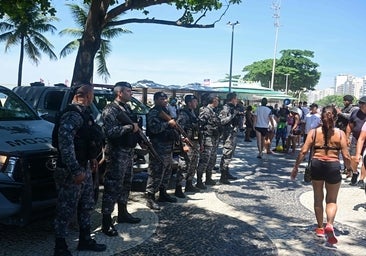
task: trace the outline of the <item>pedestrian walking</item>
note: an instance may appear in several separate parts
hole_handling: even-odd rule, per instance
[[[327,242],[331,244],[336,244],[338,240],[334,233],[333,226],[337,210],[337,198],[342,179],[340,171],[341,168],[339,154],[340,151],[347,167],[351,169],[351,158],[348,150],[347,139],[343,131],[335,127],[337,112],[334,106],[323,107],[321,116],[322,126],[318,128],[310,130],[304,145],[301,149],[291,173],[291,179],[294,180],[298,173],[298,167],[302,162],[307,152],[313,147],[313,154],[311,162],[311,176],[314,195],[314,208],[317,224],[316,235],[320,237],[327,236]],[[325,209],[327,222],[324,228],[323,222],[324,208],[323,209],[324,193],[324,187],[326,192],[325,199],[326,205]]]
[[[288,108],[284,103],[283,105],[278,112],[278,122],[276,132],[275,151],[279,152],[283,152],[284,151],[286,147],[287,133],[287,119],[290,112],[289,112]],[[282,145],[279,145],[280,141],[281,140]]]
[[[155,105],[149,112],[147,115],[147,133],[154,148],[163,161],[161,163],[157,158],[150,157],[149,162],[149,176],[146,187],[147,197],[147,201],[146,205],[150,208],[156,210],[160,210],[160,206],[156,202],[155,197],[155,193],[159,191],[159,196],[158,201],[163,202],[177,202],[177,198],[170,196],[167,192],[168,184],[171,177],[172,169],[173,145],[174,147],[175,142],[179,140],[179,134],[175,131],[176,121],[173,119],[167,120],[163,118],[161,112],[162,112],[170,118],[169,113],[166,107],[168,103],[168,96],[163,92],[156,92],[153,97]]]
[[[67,235],[67,229],[77,212],[79,231],[79,240],[77,248],[80,251],[106,251],[106,245],[97,243],[91,236],[91,230],[90,213],[94,206],[92,171],[97,171],[98,164],[97,157],[101,152],[102,148],[102,136],[93,120],[89,107],[93,101],[93,87],[87,83],[83,83],[73,88],[74,94],[72,102],[62,114],[56,122],[53,134],[53,145],[57,147],[59,153],[59,157],[57,163],[57,168],[54,175],[55,177],[56,188],[58,193],[56,209],[56,215],[54,224],[56,237],[54,253],[55,256],[68,256],[72,255],[69,250],[65,239]]]
[[[289,153],[290,147],[292,149],[290,153],[293,154],[295,153],[298,136],[302,134],[301,127],[301,118],[299,114],[299,108],[295,107],[293,107],[289,109],[290,112],[288,116],[287,127],[287,131],[288,135],[286,143],[286,153]]]
[[[251,134],[253,130],[253,125],[254,119],[252,111],[253,109],[251,105],[248,105],[245,112],[245,127],[246,125],[245,132],[245,142],[251,142],[250,137],[251,139]]]
[[[348,124],[346,130],[346,136],[347,136],[350,153],[351,155],[355,155],[357,142],[359,139],[362,127],[366,120],[366,96],[364,96],[359,99],[359,109],[353,110],[350,116]],[[364,181],[363,181],[366,176],[366,170],[363,164],[361,167],[361,175],[359,181],[357,182],[359,174],[358,170],[353,170],[351,181],[350,185],[355,186],[355,185],[364,186]]]
[[[319,113],[318,112],[318,105],[314,103],[310,105],[310,110],[306,115],[304,119],[305,126],[304,135],[304,143],[306,140],[306,138],[310,130],[319,127],[321,124],[321,117]]]
[[[127,209],[127,203],[131,188],[133,173],[133,169],[134,149],[139,141],[138,132],[139,128],[137,115],[133,113],[128,103],[132,97],[132,86],[127,82],[117,82],[113,89],[115,97],[114,101],[107,105],[102,112],[103,126],[107,142],[105,150],[106,170],[104,177],[104,190],[102,202],[102,212],[103,216],[102,225],[102,232],[108,236],[117,236],[118,233],[113,224],[111,215],[114,210],[116,202],[118,206],[118,214],[117,223],[139,223],[141,219],[132,216]]]
[[[365,147],[366,137],[366,122],[365,122],[362,127],[361,130],[358,140],[357,139],[356,151],[355,155],[352,157],[356,165],[353,169],[357,169],[357,167],[361,159],[362,159],[362,165],[364,169],[364,167],[366,163],[366,158],[365,151],[366,145]],[[360,181],[357,183],[364,183],[362,177],[360,177]],[[365,185],[364,187],[363,185],[363,189],[366,189]]]
[[[272,115],[272,113],[271,109],[266,106],[267,104],[267,100],[266,98],[262,98],[261,102],[261,106],[257,107],[254,113],[254,126],[256,131],[257,143],[258,153],[257,158],[261,159],[263,154],[263,150],[265,146],[265,139],[268,133],[271,124],[271,128],[275,127]]]

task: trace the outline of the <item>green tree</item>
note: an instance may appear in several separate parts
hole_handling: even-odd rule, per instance
[[[343,100],[343,96],[345,95],[329,95],[316,102],[319,106],[325,106],[334,104],[336,106],[341,108],[344,107]]]
[[[60,57],[64,57],[78,49],[80,45],[80,40],[82,37],[84,29],[88,14],[88,9],[91,7],[87,4],[80,6],[76,4],[68,4],[71,10],[74,19],[78,27],[79,28],[68,28],[60,31],[59,35],[72,35],[78,38],[70,42],[62,49],[60,53]],[[123,33],[131,33],[131,31],[121,28],[110,27],[106,27],[102,32],[101,37],[101,42],[100,47],[97,52],[95,57],[97,68],[97,72],[104,80],[106,83],[110,75],[107,66],[106,57],[110,54],[111,50],[110,43],[110,39],[112,39]]]
[[[288,89],[297,97],[305,90],[313,90],[319,81],[321,73],[317,71],[318,64],[311,60],[314,56],[313,51],[303,50],[281,50],[282,57],[276,61],[274,81],[274,90],[285,90],[286,84],[286,75],[288,75]],[[261,81],[261,83],[265,85],[269,84],[271,80],[273,59],[265,59],[267,60],[258,61],[243,68],[243,72],[247,72],[244,77],[244,79],[254,81]]]
[[[96,54],[100,48],[102,33],[105,29],[131,23],[138,23],[157,24],[182,27],[187,28],[212,28],[219,20],[211,24],[204,25],[199,23],[206,15],[209,11],[221,9],[225,3],[225,8],[222,17],[226,12],[229,7],[233,4],[238,4],[243,0],[229,0],[225,1],[215,0],[139,0],[131,1],[127,0],[122,3],[114,0],[85,0],[84,2],[90,3],[90,7],[83,34],[81,38],[75,62],[73,74],[72,83],[76,81],[91,81],[93,74],[93,61]],[[183,11],[182,16],[177,19],[172,21],[159,19],[155,17],[148,17],[149,12],[148,8],[164,4]],[[133,11],[141,11],[147,16],[144,19],[136,18],[121,19],[113,21],[122,14]]]
[[[27,10],[32,9],[32,8],[37,6],[38,7],[42,14],[47,15],[45,14],[50,14],[53,16],[55,15],[56,11],[51,5],[50,0],[1,0],[0,3],[0,18],[3,18],[4,14],[6,14],[10,17],[16,17],[22,15],[23,10]]]
[[[57,56],[53,51],[53,46],[44,35],[44,33],[49,32],[53,33],[56,29],[50,22],[55,21],[56,17],[48,17],[43,15],[41,9],[36,6],[30,6],[30,9],[20,9],[16,16],[14,11],[12,16],[5,15],[5,20],[0,22],[0,32],[5,32],[0,35],[0,42],[5,41],[5,52],[11,47],[20,44],[20,54],[18,72],[18,80],[17,85],[21,86],[24,55],[25,53],[31,61],[37,65],[38,65],[41,58],[41,52],[47,54],[50,59],[56,60]]]
[[[265,60],[255,62],[250,65],[246,66],[243,68],[243,72],[247,72],[244,76],[244,80],[251,81],[260,81],[263,87],[264,86],[269,85],[271,81],[271,76],[273,59],[267,59]]]

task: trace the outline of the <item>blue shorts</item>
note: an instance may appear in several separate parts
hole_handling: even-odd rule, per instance
[[[341,166],[339,161],[322,161],[318,159],[313,158],[312,160],[311,171],[311,176],[312,180],[323,180],[328,183],[331,184],[336,184],[340,182],[341,182],[342,178],[340,170],[341,170]]]
[[[283,138],[285,139],[287,135],[287,128],[286,126],[282,128],[277,128],[276,134],[276,138]]]

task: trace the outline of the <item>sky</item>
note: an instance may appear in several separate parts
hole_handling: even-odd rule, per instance
[[[203,83],[204,79],[215,81],[225,78],[229,74],[231,49],[232,27],[226,23],[239,21],[234,29],[232,75],[244,75],[242,69],[253,62],[281,57],[280,51],[290,49],[309,50],[314,52],[313,62],[319,65],[318,70],[322,74],[316,89],[324,89],[334,86],[334,80],[337,75],[346,74],[362,77],[366,76],[366,35],[364,27],[366,20],[364,13],[366,9],[366,0],[243,0],[241,5],[232,5],[220,22],[216,23],[215,28],[205,29],[189,29],[170,26],[147,24],[127,24],[123,27],[133,32],[119,36],[112,41],[112,53],[106,58],[111,76],[107,83],[114,84],[119,81],[128,81],[133,83],[144,79],[167,85],[185,85],[189,83]],[[76,54],[76,52],[56,61],[49,61],[46,55],[42,56],[41,62],[37,67],[26,58],[24,62],[22,85],[28,85],[32,82],[42,79],[47,84],[63,83],[71,81]],[[16,85],[19,56],[19,46],[15,46],[6,52],[4,43],[0,41],[0,84],[10,87]],[[53,24],[59,29],[55,35],[45,34],[55,47],[54,51],[58,55],[62,48],[74,38],[58,36],[58,32],[65,28],[76,27],[66,3],[79,3],[79,0],[67,1],[53,0],[60,21]],[[162,5],[150,9],[149,18],[176,20],[181,13],[171,6]],[[220,17],[222,10],[209,13],[201,21],[207,25]],[[277,40],[273,6],[274,2],[280,6],[279,12]],[[143,17],[139,11],[124,14],[123,18],[136,17]],[[100,77],[94,75],[94,83],[105,83]],[[291,84],[291,76],[288,83]]]

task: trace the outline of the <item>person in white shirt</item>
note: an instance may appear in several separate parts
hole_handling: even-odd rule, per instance
[[[272,130],[275,126],[273,121],[272,112],[270,108],[266,106],[267,104],[267,100],[266,98],[262,98],[261,102],[261,106],[257,107],[254,113],[254,127],[256,131],[257,142],[258,152],[259,152],[257,158],[262,158],[263,150],[265,143],[265,139],[271,124],[271,128]]]
[[[318,112],[318,105],[314,103],[310,105],[310,109],[309,113],[307,113],[304,119],[305,124],[304,141],[306,141],[307,135],[311,129],[317,128],[317,127],[321,126],[321,117],[319,113]]]
[[[179,111],[177,104],[177,100],[174,98],[172,98],[169,103],[167,107],[168,110],[171,117],[176,120],[178,115],[178,109]]]

